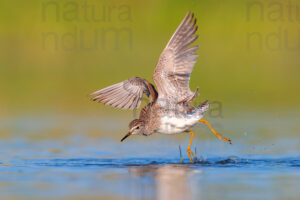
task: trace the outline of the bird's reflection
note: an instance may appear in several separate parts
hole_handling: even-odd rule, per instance
[[[190,194],[191,194],[189,182],[188,180],[191,170],[189,167],[183,165],[170,164],[166,165],[160,165],[162,166],[155,165],[132,167],[129,170],[130,174],[142,178],[150,179],[152,184],[148,184],[147,187],[153,187],[147,191],[153,191],[156,199],[166,200],[170,199],[174,200],[185,199],[190,199]]]

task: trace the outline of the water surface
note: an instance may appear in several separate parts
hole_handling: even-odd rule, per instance
[[[115,123],[112,127],[111,118],[98,118],[62,116],[6,118],[1,121],[2,134],[0,145],[0,199],[7,199],[164,199],[269,199],[299,199],[300,193],[300,169],[299,138],[295,132],[295,123],[289,119],[273,126],[269,126],[274,119],[269,118],[253,119],[250,114],[248,119],[222,119],[222,124],[215,123],[221,120],[212,120],[214,125],[233,141],[232,146],[216,138],[205,127],[195,127],[196,136],[192,148],[199,160],[191,165],[186,153],[189,137],[186,133],[174,136],[156,135],[149,137],[131,137],[123,144],[119,141],[126,132],[126,119],[118,118],[112,118]],[[282,133],[284,129],[288,130],[284,138]],[[182,158],[180,156],[179,145],[181,149]]]

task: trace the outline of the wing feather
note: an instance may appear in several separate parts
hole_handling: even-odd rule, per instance
[[[199,47],[200,46],[196,46],[189,48],[197,39],[199,35],[195,35],[198,28],[196,24],[197,20],[194,18],[194,14],[188,12],[174,33],[160,56],[153,75],[153,79],[157,87],[158,93],[159,98],[180,102],[186,99],[190,99],[194,94],[189,87],[189,82],[192,70],[196,61],[197,54],[194,54]]]
[[[146,80],[141,78],[135,77],[129,79],[119,83],[110,86],[92,93],[89,95],[94,96],[92,100],[103,103],[104,105],[108,105],[116,108],[129,109],[134,109],[139,107],[141,103],[143,94],[146,94],[147,96],[152,95],[151,100],[151,101],[155,101],[157,97],[157,93],[154,87]]]

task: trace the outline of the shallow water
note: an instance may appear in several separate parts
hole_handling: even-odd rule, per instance
[[[298,199],[300,194],[299,188],[300,182],[300,157],[269,158],[263,157],[257,158],[223,157],[214,157],[191,165],[187,159],[181,165],[178,159],[160,158],[116,158],[112,159],[90,158],[77,158],[29,159],[23,158],[12,160],[8,163],[2,165],[0,178],[1,182],[0,197],[31,198],[73,198],[78,197],[90,198],[97,197],[119,199],[221,199]]]
[[[196,136],[192,147],[198,158],[196,163],[190,165],[186,152],[189,136],[181,134],[175,136],[155,135],[148,137],[131,137],[123,143],[118,141],[126,132],[126,121],[119,118],[114,119],[117,123],[113,126],[109,122],[112,118],[103,118],[100,122],[96,119],[86,118],[66,117],[61,125],[63,117],[48,117],[44,118],[22,117],[1,120],[2,131],[10,134],[3,135],[0,144],[0,199],[7,199],[130,199],[255,199],[299,199],[300,193],[300,170],[299,137],[295,132],[294,122],[289,119],[279,125],[267,126],[273,119],[234,119],[211,120],[221,122],[229,127],[213,124],[233,140],[233,146],[217,139],[205,128],[195,127]],[[283,138],[282,131],[286,127],[287,132]],[[183,164],[181,160],[179,146],[182,150]],[[229,123],[238,122],[234,127]],[[262,130],[265,134],[261,133],[262,127],[269,127]],[[231,125],[231,131],[227,130]]]

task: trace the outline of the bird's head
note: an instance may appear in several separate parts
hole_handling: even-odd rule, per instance
[[[121,142],[125,140],[125,139],[131,135],[144,135],[145,125],[144,121],[143,121],[139,119],[134,119],[134,120],[130,122],[129,127],[129,131],[121,140]]]

